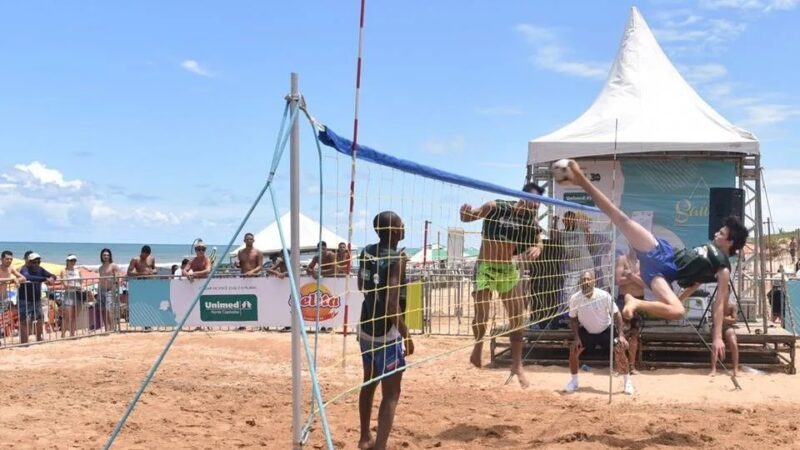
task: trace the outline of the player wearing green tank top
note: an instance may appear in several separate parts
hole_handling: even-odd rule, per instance
[[[541,230],[537,223],[538,203],[529,199],[521,199],[517,201],[496,200],[488,202],[476,209],[466,203],[460,210],[460,217],[463,222],[470,222],[483,219],[481,246],[475,270],[475,287],[472,295],[475,300],[475,317],[472,324],[473,332],[476,341],[470,359],[471,363],[477,367],[481,367],[482,351],[492,292],[498,292],[509,318],[512,362],[511,372],[518,377],[519,384],[524,388],[529,385],[522,366],[522,330],[525,300],[525,296],[519,284],[519,274],[512,260],[513,256],[530,261],[537,259],[542,252]],[[529,183],[523,188],[524,192],[542,195],[543,189],[534,183]]]

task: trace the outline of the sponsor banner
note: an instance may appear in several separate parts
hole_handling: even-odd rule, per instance
[[[783,311],[784,315],[783,319],[784,327],[790,331],[792,331],[790,326],[794,325],[794,332],[796,335],[800,335],[800,317],[798,317],[798,313],[800,313],[800,280],[790,280],[787,282],[788,298],[784,295],[784,307]]]
[[[257,326],[284,327],[291,324],[291,303],[289,282],[285,279],[269,278],[219,278],[211,281],[187,320],[186,326],[220,326],[224,327]],[[205,280],[130,280],[129,285],[130,318],[132,326],[176,326],[178,321],[185,315]],[[319,327],[340,327],[344,325],[346,278],[323,278],[320,283],[320,295],[317,295],[317,281],[311,278],[300,278],[301,312],[307,326],[315,326],[319,304]],[[355,329],[360,313],[363,296],[358,292],[355,276],[349,279],[348,320],[351,329]]]
[[[170,303],[170,280],[164,279],[130,279],[128,285],[129,321],[132,326],[143,327],[177,326],[174,315],[169,307]]]

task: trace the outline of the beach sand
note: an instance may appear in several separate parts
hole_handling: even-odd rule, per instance
[[[569,379],[566,367],[526,366],[533,387],[524,391],[515,383],[503,386],[508,369],[473,369],[467,364],[468,350],[460,350],[407,371],[389,448],[411,449],[648,448],[800,448],[800,375],[743,373],[739,378],[744,391],[734,391],[726,376],[710,377],[698,370],[660,370],[634,375],[637,392],[632,398],[621,394],[622,378],[614,378],[614,399],[609,406],[607,368],[598,368],[580,374],[581,391],[568,396],[558,392]],[[116,448],[290,448],[291,404],[290,335],[283,332],[183,332],[117,441]],[[168,337],[164,332],[103,336],[0,351],[0,448],[100,448]],[[323,335],[320,339],[320,376],[326,398],[358,384],[361,377],[355,340],[348,340],[347,369],[341,369],[341,335]],[[357,391],[327,408],[336,448],[354,449],[358,439]],[[418,354],[408,360],[417,362],[429,356],[470,345],[467,338],[419,337],[415,339]],[[306,448],[324,448],[320,425],[317,421]],[[380,394],[376,394],[374,426]]]

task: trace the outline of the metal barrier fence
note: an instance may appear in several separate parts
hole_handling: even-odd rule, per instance
[[[25,345],[34,342],[51,341],[119,331],[121,319],[126,315],[127,300],[124,290],[124,280],[116,277],[96,277],[92,278],[59,279],[54,282],[33,282],[27,281],[18,285],[5,284],[0,290],[0,345],[5,346]]]

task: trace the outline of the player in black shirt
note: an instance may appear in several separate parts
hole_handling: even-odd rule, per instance
[[[359,327],[359,341],[361,350],[365,383],[359,393],[360,437],[358,449],[385,449],[392,426],[401,390],[402,375],[406,356],[414,353],[414,346],[404,321],[406,290],[405,266],[406,256],[402,251],[398,252],[397,245],[404,237],[404,225],[400,217],[392,211],[384,211],[374,217],[373,226],[379,237],[379,243],[366,246],[359,257],[358,288],[364,294]],[[373,398],[378,383],[382,384],[382,399],[379,412],[376,440],[372,440],[370,426]]]

